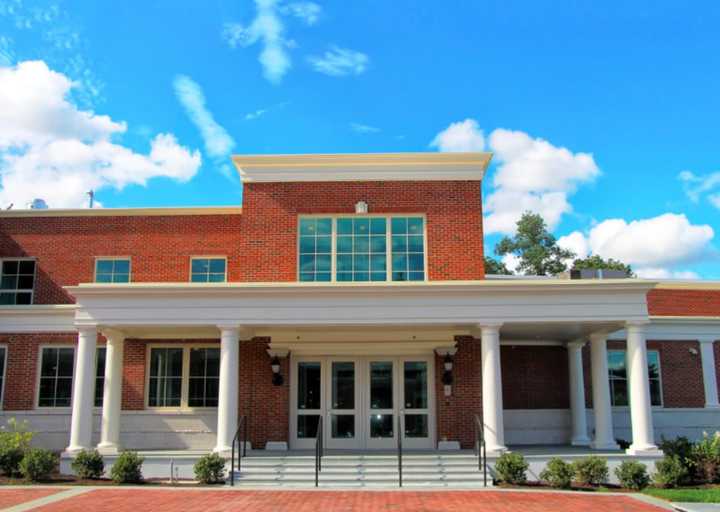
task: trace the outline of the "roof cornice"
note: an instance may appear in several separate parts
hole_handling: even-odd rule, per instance
[[[226,206],[212,207],[161,207],[139,208],[107,208],[63,209],[34,209],[0,210],[0,218],[49,217],[103,217],[126,216],[187,216],[210,215],[234,215],[243,213],[240,206]]]
[[[369,181],[480,181],[493,155],[487,152],[447,153],[423,152],[418,153],[321,154],[281,155],[233,155],[232,160],[245,183],[300,182]]]
[[[695,290],[699,290],[720,291],[720,281],[704,281],[696,280],[694,281],[660,281],[656,288],[661,289]]]

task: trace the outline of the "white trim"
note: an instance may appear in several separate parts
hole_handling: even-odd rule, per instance
[[[74,303],[65,305],[32,305],[0,306],[0,333],[25,333],[48,332],[62,332],[77,333],[74,323],[75,311],[77,307]]]
[[[22,209],[0,210],[0,218],[53,217],[103,217],[148,216],[192,216],[219,215],[237,215],[242,213],[242,209],[237,206],[226,206],[214,207],[153,207],[131,208],[55,209]]]
[[[119,256],[95,256],[94,261],[93,278],[93,282],[97,283],[97,267],[99,261],[109,261],[128,260],[128,283],[133,283],[132,282],[132,256],[121,255]],[[99,284],[109,285],[124,284],[128,284],[126,283],[117,283],[112,282],[108,283],[98,283]],[[113,269],[113,273],[110,275],[114,278],[115,273]]]
[[[191,255],[189,259],[189,264],[188,281],[193,283],[192,278],[193,273],[192,268],[192,264],[193,260],[198,259],[198,260],[203,259],[211,260],[216,259],[221,259],[225,261],[224,270],[224,278],[223,282],[227,282],[228,264],[226,255]],[[211,272],[208,272],[209,275]]]
[[[146,343],[145,358],[145,373],[144,410],[162,413],[171,411],[181,413],[191,413],[195,412],[200,413],[217,411],[219,407],[192,407],[188,406],[189,392],[189,376],[190,350],[193,348],[215,348],[220,350],[220,343],[202,342],[204,343]],[[182,349],[181,391],[180,406],[149,406],[149,386],[151,358],[151,350],[154,348],[178,348]]]
[[[335,182],[356,181],[423,181],[427,180],[448,181],[481,181],[493,154],[480,152],[468,153],[453,153],[427,152],[422,153],[316,154],[292,155],[235,155],[231,158],[244,183]]]
[[[76,345],[64,343],[42,343],[38,345],[38,351],[36,357],[37,362],[35,384],[34,401],[33,405],[35,410],[40,411],[71,411],[73,406],[72,399],[74,395],[75,378],[77,371],[77,349]],[[39,406],[40,383],[42,367],[43,353],[46,348],[71,348],[73,351],[73,369],[71,385],[70,406]],[[55,377],[57,380],[57,371]]]

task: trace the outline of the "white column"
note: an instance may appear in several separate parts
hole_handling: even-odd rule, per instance
[[[75,370],[72,397],[72,409],[70,439],[70,445],[65,449],[67,453],[72,454],[84,449],[91,449],[92,435],[92,420],[94,397],[95,362],[97,338],[97,326],[84,326],[78,328],[78,341],[76,353]]]
[[[220,453],[230,452],[234,435],[237,428],[238,416],[239,354],[239,337],[240,331],[238,326],[219,326],[221,333],[220,366],[219,383],[218,410],[217,441],[214,451]]]
[[[482,401],[486,447],[488,454],[499,454],[507,450],[504,439],[501,364],[500,355],[500,338],[499,331],[501,324],[481,325],[482,388]]]
[[[699,340],[702,365],[705,395],[705,408],[718,408],[720,405],[718,398],[718,389],[714,348],[714,338],[704,338]]]
[[[593,405],[595,424],[595,437],[591,444],[591,448],[599,450],[616,449],[619,447],[614,438],[612,413],[609,384],[607,345],[607,335],[603,333],[597,333],[590,336]]]
[[[121,409],[123,369],[124,333],[112,330],[107,330],[102,332],[106,339],[106,353],[104,379],[103,401],[101,431],[101,439],[97,448],[103,454],[111,455],[119,453],[119,444]]]
[[[576,446],[587,446],[591,443],[587,433],[587,423],[584,386],[584,374],[582,356],[582,349],[586,342],[571,342],[567,344],[569,372],[570,408],[571,412],[572,428],[571,445]]]
[[[652,454],[660,452],[654,442],[653,422],[649,388],[648,365],[645,331],[645,323],[626,323],[627,342],[626,363],[628,375],[628,389],[630,408],[633,442],[626,452],[631,455]]]

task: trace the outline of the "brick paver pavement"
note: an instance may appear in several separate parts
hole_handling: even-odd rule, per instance
[[[40,507],[39,511],[91,511],[138,512],[142,511],[173,512],[237,511],[270,512],[348,512],[352,511],[433,512],[445,511],[450,512],[489,511],[519,512],[659,512],[665,509],[639,501],[629,496],[535,492],[463,491],[278,491],[176,490],[128,489],[96,489],[74,497]]]
[[[15,489],[11,488],[0,488],[0,509],[4,509],[16,505],[55,494],[61,491],[63,489],[39,488],[34,489],[22,488]]]

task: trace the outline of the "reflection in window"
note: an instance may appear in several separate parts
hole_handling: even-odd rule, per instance
[[[370,362],[370,405],[371,409],[393,409],[393,376],[392,378],[393,363],[385,361],[383,362]]]
[[[353,362],[332,362],[332,409],[354,409],[355,387],[355,371]]]
[[[220,359],[220,348],[190,348],[188,406],[192,407],[217,407],[218,403]]]
[[[302,410],[307,409],[316,410],[321,408],[320,391],[321,393],[321,364],[318,362],[298,362],[298,408]]]
[[[191,263],[191,282],[224,282],[226,279],[226,260],[223,258],[192,258]]]
[[[95,281],[98,283],[128,283],[130,280],[130,260],[127,258],[100,258],[96,260],[95,273]]]
[[[320,416],[318,415],[297,415],[297,434],[298,438],[315,438],[317,434],[319,420]]]
[[[627,373],[626,360],[626,350],[608,350],[608,362],[611,402],[612,406],[629,406]],[[648,367],[648,373],[651,403],[652,406],[662,406],[662,394],[660,378],[660,363],[659,352],[655,350],[647,351]]]
[[[338,281],[387,281],[387,275],[386,218],[338,218],[337,223],[337,242],[336,249],[337,257],[336,261],[337,269],[336,277]]]
[[[181,403],[182,375],[183,348],[152,348],[150,362],[149,392],[148,405],[151,407],[179,407]]]
[[[332,218],[305,218],[300,220],[299,253],[300,281],[331,281],[332,230]]]
[[[427,363],[422,361],[416,362],[404,362],[404,389],[405,407],[409,409],[427,409]]]
[[[96,370],[95,383],[94,406],[99,407],[103,406],[104,385],[105,375],[106,353],[106,347],[97,347],[96,352]]]
[[[391,219],[392,229],[392,281],[413,281],[424,280],[424,262],[423,221],[422,217],[394,217]]]
[[[370,414],[370,437],[375,438],[393,438],[393,428],[394,418],[392,414]]]
[[[0,305],[28,305],[32,303],[35,274],[35,260],[3,260],[0,273]]]
[[[71,401],[74,361],[74,348],[70,347],[57,348],[53,347],[44,347],[42,350],[40,380],[38,402],[38,407],[70,407]]]

